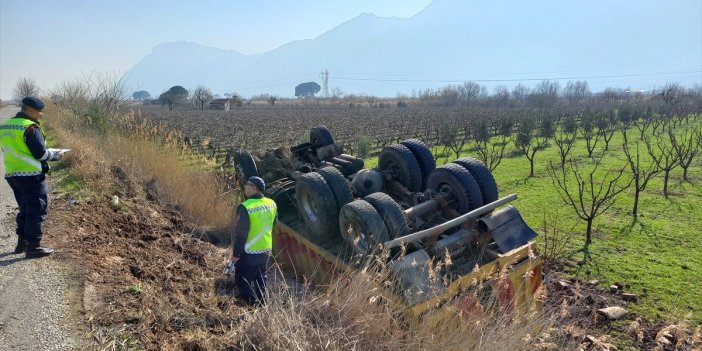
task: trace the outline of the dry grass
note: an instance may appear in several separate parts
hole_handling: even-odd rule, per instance
[[[88,181],[98,189],[108,190],[120,195],[130,195],[136,189],[122,188],[125,184],[122,179],[125,175],[139,183],[146,184],[145,192],[166,195],[164,201],[176,205],[181,212],[205,226],[222,227],[229,223],[235,198],[232,194],[223,191],[224,185],[221,180],[211,172],[199,171],[187,165],[189,159],[185,159],[177,153],[179,139],[177,133],[165,130],[162,126],[155,126],[148,123],[136,123],[132,112],[122,117],[119,132],[99,133],[85,127],[82,121],[69,114],[54,107],[47,112],[51,117],[50,123],[61,147],[74,149],[66,157],[74,174]],[[158,137],[162,142],[158,144],[152,141]]]
[[[542,349],[547,338],[551,344],[563,350],[569,342],[554,335],[545,336],[554,321],[544,317],[540,310],[536,309],[519,317],[499,312],[494,299],[490,298],[482,302],[486,309],[483,313],[470,316],[463,315],[451,306],[437,306],[419,321],[406,319],[407,307],[391,297],[381,287],[390,281],[387,269],[374,267],[363,270],[347,279],[338,280],[335,285],[324,291],[314,290],[304,287],[292,287],[280,281],[270,287],[267,305],[249,312],[235,332],[236,348],[246,350],[453,350],[505,350]]]

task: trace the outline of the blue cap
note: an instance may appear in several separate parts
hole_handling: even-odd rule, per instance
[[[265,183],[263,179],[257,176],[253,176],[249,178],[248,181],[252,183],[256,186],[258,190],[262,192],[265,191]]]
[[[30,107],[36,110],[40,110],[44,109],[45,105],[45,103],[41,100],[37,98],[32,96],[27,96],[29,97],[25,97],[22,101],[22,104],[25,106]]]

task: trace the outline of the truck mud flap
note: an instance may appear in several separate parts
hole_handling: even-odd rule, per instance
[[[512,205],[495,212],[488,216],[482,218],[477,221],[478,230],[481,232],[486,232],[490,233],[492,237],[502,252],[507,252],[513,249],[524,245],[537,236],[536,232],[527,225],[516,208]]]

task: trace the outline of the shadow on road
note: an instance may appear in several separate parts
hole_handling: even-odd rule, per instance
[[[11,256],[17,256],[12,252],[7,252],[9,253],[4,253],[0,254],[0,268],[11,265],[12,264],[16,262],[20,261],[24,259],[23,255],[17,257],[5,259],[6,257]]]

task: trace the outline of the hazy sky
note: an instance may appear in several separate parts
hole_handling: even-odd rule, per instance
[[[22,77],[34,78],[45,92],[68,80],[92,73],[123,74],[151,52],[152,48],[164,42],[189,41],[222,49],[231,49],[246,54],[262,53],[294,40],[312,39],[363,13],[373,13],[379,16],[411,17],[429,5],[432,0],[248,0],[16,0],[0,0],[0,98],[8,99],[17,80]],[[573,76],[578,77],[612,75],[612,83],[602,78],[591,85],[618,85],[616,75],[686,71],[683,75],[666,78],[688,82],[702,81],[702,44],[690,42],[686,45],[693,53],[686,56],[671,55],[660,62],[638,62],[635,57],[627,67],[599,70],[595,67],[550,67],[548,72],[534,72],[522,69],[513,75],[520,78]],[[643,0],[648,9],[660,7],[661,20],[652,19],[650,26],[665,26],[667,21],[684,21],[698,25],[699,33],[679,33],[686,38],[699,38],[702,31],[702,0],[672,0],[679,8],[690,9],[683,15],[670,16],[669,2],[661,0]],[[609,15],[637,16],[637,1],[603,1],[579,0],[591,5],[591,11],[606,11]],[[496,5],[487,0],[444,0],[455,5],[467,6],[481,14],[481,7],[510,6],[510,2],[533,1],[529,0],[500,0]],[[619,38],[627,38],[627,28],[621,28],[618,21],[594,23],[592,28]],[[538,18],[543,8],[558,7],[549,5],[549,0],[537,0],[541,6],[523,6],[525,18]],[[659,84],[667,77],[639,77],[645,88],[655,78]],[[433,79],[465,79],[456,75],[449,77],[429,77]],[[533,26],[546,25],[544,21],[534,21]],[[395,82],[374,82],[378,84],[400,85]],[[605,60],[608,52],[604,50],[600,53]],[[604,61],[597,66],[609,65]],[[507,23],[504,30],[511,30]]]
[[[293,40],[312,39],[332,28],[363,13],[373,13],[379,16],[410,17],[428,5],[431,0],[355,0],[333,1],[293,0],[208,0],[190,1],[168,0],[0,0],[0,98],[8,99],[17,80],[21,77],[31,77],[44,89],[51,89],[59,83],[92,72],[124,73],[150,52],[153,47],[163,42],[190,41],[223,49],[233,49],[245,54],[265,52]]]

